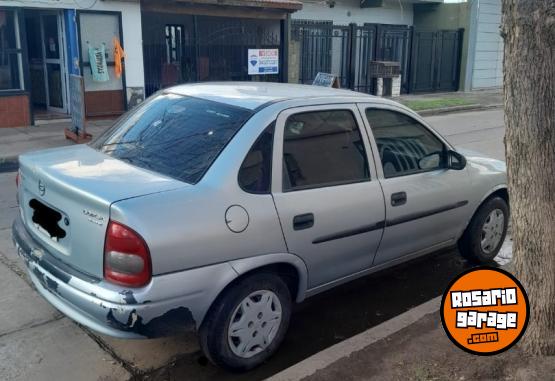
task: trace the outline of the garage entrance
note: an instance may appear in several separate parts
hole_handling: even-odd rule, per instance
[[[268,3],[248,2],[243,5],[214,6],[199,0],[194,5],[181,3],[171,4],[154,1],[142,7],[143,48],[145,76],[145,92],[147,96],[163,88],[183,83],[206,81],[264,81],[281,82],[286,78],[287,62],[284,46],[287,14],[301,7],[302,3],[291,1],[273,1],[271,8]],[[248,71],[249,59],[249,49],[278,49],[279,60],[278,73],[249,75]]]

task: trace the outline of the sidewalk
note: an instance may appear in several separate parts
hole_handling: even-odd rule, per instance
[[[40,296],[34,289],[28,277],[22,260],[18,257],[11,238],[11,225],[19,210],[17,205],[15,177],[15,173],[0,173],[0,380],[26,381],[31,380],[57,380],[110,381],[134,379],[141,379],[142,375],[156,369],[165,367],[177,357],[188,355],[199,350],[196,337],[191,334],[157,339],[132,341],[113,338],[91,332],[60,313]]]
[[[65,138],[64,129],[70,127],[71,123],[67,121],[57,123],[35,126],[8,128],[0,128],[0,172],[11,171],[17,169],[17,158],[20,154],[31,151],[68,145],[75,144],[74,142]],[[115,120],[99,120],[97,121],[91,121],[87,123],[86,131],[96,137],[113,124]]]
[[[519,350],[518,345],[503,353],[495,356],[477,356],[466,353],[455,346],[444,333],[439,314],[441,300],[440,296],[414,308],[383,323],[320,352],[271,377],[267,381],[277,381],[394,380],[413,380],[417,381],[446,380],[540,380],[551,381],[555,380],[555,356],[529,358]],[[511,271],[512,243],[509,236],[495,260],[505,270]]]
[[[350,355],[332,363],[325,367],[302,379],[303,381],[368,380],[413,380],[417,381],[440,380],[516,380],[520,381],[537,380],[549,381],[555,380],[555,356],[535,357],[528,357],[516,346],[501,354],[493,356],[478,356],[469,354],[459,349],[448,339],[443,330],[438,312],[426,315],[413,324]],[[286,380],[290,381],[298,379],[279,374],[270,379],[271,381]]]

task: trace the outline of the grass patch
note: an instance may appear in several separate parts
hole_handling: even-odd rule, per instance
[[[475,104],[475,101],[469,99],[459,98],[439,98],[437,99],[408,100],[401,101],[404,105],[416,111],[422,110],[426,110],[457,106],[461,106]]]

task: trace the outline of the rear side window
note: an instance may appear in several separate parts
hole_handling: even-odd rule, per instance
[[[265,194],[270,193],[271,183],[271,175],[274,128],[273,123],[265,129],[254,144],[245,158],[239,171],[238,179],[240,187],[247,192],[258,194]]]
[[[288,191],[343,184],[363,181],[369,179],[369,173],[367,157],[359,128],[351,111],[347,110],[330,110],[295,114],[286,120],[284,133],[283,156],[283,190]]]
[[[93,147],[109,155],[137,166],[147,169],[193,184],[199,181],[226,145],[251,115],[251,111],[216,102],[173,94],[161,94],[150,99],[137,109],[124,118],[92,144]]]

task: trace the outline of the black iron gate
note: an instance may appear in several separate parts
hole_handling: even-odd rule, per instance
[[[339,77],[341,87],[349,87],[349,83],[350,79],[348,75],[350,63],[349,57],[350,47],[350,28],[347,26],[340,26],[334,25],[330,22],[307,21],[297,20],[292,23],[291,34],[291,42],[289,47],[297,58],[294,67],[289,69],[300,83],[307,84],[311,84],[318,72],[322,72],[333,73]]]
[[[204,81],[280,81],[284,66],[288,63],[281,55],[279,74],[259,75],[248,75],[248,59],[247,52],[249,48],[279,49],[280,54],[283,54],[282,40],[283,27],[282,20],[248,19],[225,17],[179,15],[179,18],[167,14],[143,12],[143,53],[145,73],[145,84],[147,96],[163,88],[181,83]]]
[[[409,92],[458,91],[462,40],[464,29],[454,30],[414,31],[413,36],[410,82]]]
[[[325,72],[332,73],[338,76],[342,87],[368,93],[373,93],[373,81],[368,70],[370,60],[379,60],[398,61],[401,65],[402,78],[401,91],[404,93],[408,92],[409,77],[408,79],[412,27],[400,25],[368,24],[359,27],[355,24],[343,25],[335,25],[330,21],[321,22],[308,20],[296,20],[292,21],[290,51],[298,56],[298,64],[294,61],[290,62],[290,71],[299,83],[310,84],[318,72]]]

